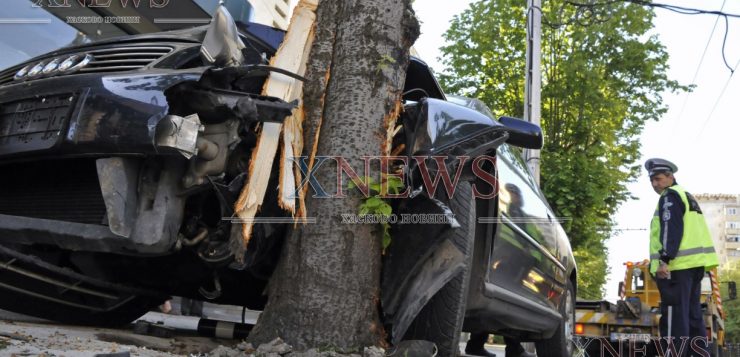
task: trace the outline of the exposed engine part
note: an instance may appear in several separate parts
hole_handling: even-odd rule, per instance
[[[201,228],[201,229],[196,236],[191,239],[186,238],[184,235],[180,235],[180,237],[179,242],[184,246],[191,247],[196,245],[204,240],[208,235],[208,229],[204,228]]]
[[[238,198],[241,189],[246,181],[247,173],[242,173],[236,177],[227,185],[216,182],[209,178],[211,184],[221,207],[221,212],[224,217],[231,217],[234,213],[233,208],[235,203]]]
[[[198,291],[201,295],[207,299],[212,300],[216,299],[221,296],[222,292],[220,280],[217,272],[214,271],[213,278],[214,290],[210,291],[205,288],[201,286]]]
[[[198,256],[207,263],[214,266],[219,266],[230,263],[233,258],[233,254],[227,241],[217,241],[211,240],[205,244],[201,244],[198,249]]]
[[[196,142],[197,152],[200,159],[208,161],[213,160],[216,158],[219,152],[219,148],[218,145],[204,138],[198,138]]]
[[[237,121],[231,120],[220,124],[214,124],[206,125],[204,131],[197,140],[198,154],[191,159],[188,170],[183,178],[183,187],[188,188],[206,183],[206,176],[211,175],[220,175],[224,173],[230,150],[240,141],[238,133],[239,126]]]
[[[197,114],[193,114],[185,117],[174,115],[168,115],[157,124],[156,135],[156,143],[158,147],[167,147],[176,149],[184,156],[188,159],[197,154],[200,148],[198,145],[198,133],[205,130]]]

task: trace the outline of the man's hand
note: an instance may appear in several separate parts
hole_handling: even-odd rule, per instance
[[[668,269],[668,265],[661,261],[656,273],[656,277],[662,279],[667,279],[671,276]]]

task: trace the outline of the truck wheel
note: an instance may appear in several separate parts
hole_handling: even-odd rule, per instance
[[[569,357],[573,355],[574,347],[573,343],[571,339],[575,323],[575,298],[574,289],[572,284],[569,280],[564,297],[564,302],[561,308],[561,312],[563,319],[552,338],[536,341],[537,356],[541,357]]]
[[[467,182],[461,182],[450,200],[450,208],[459,224],[459,228],[448,228],[442,233],[444,238],[450,240],[464,255],[464,269],[436,293],[421,310],[407,331],[404,337],[405,340],[419,339],[434,342],[438,349],[438,357],[454,357],[459,355],[459,345],[468,292],[475,234],[475,201],[472,195],[471,183]]]

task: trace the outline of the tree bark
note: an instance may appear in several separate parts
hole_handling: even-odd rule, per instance
[[[362,156],[377,156],[387,153],[387,131],[396,121],[408,62],[409,50],[419,33],[418,23],[411,8],[411,0],[321,0],[317,10],[317,29],[306,73],[308,80],[304,87],[304,153],[310,156],[343,156],[362,178],[365,174]],[[381,230],[377,226],[341,224],[340,214],[357,214],[363,198],[355,192],[342,199],[314,199],[310,189],[307,196],[307,217],[316,217],[316,223],[298,226],[287,237],[279,263],[267,289],[268,303],[249,339],[255,343],[263,343],[279,336],[299,350],[317,347],[330,347],[342,352],[359,351],[365,346],[385,344],[385,334],[378,314],[381,253]],[[316,176],[328,193],[335,193],[337,187],[336,168],[325,164]],[[340,183],[346,193],[347,176]],[[380,179],[378,171],[366,174]]]

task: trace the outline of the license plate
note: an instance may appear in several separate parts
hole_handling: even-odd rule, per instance
[[[68,94],[59,95],[41,96],[34,98],[5,103],[0,103],[0,154],[47,149],[55,145],[71,113],[72,106],[74,102],[74,95]]]
[[[625,333],[611,333],[611,341],[614,342],[622,340],[629,341],[633,341],[650,342],[651,336],[648,334]]]

